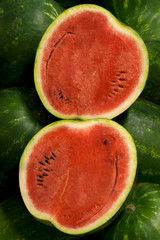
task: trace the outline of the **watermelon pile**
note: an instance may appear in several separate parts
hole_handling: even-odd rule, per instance
[[[160,92],[160,34],[159,30],[160,18],[160,1],[134,0],[123,1],[115,0],[93,0],[89,1],[77,0],[55,1],[51,0],[43,1],[39,0],[25,1],[1,0],[0,5],[0,15],[1,19],[0,28],[1,35],[0,42],[0,127],[0,239],[24,239],[69,240],[73,239],[88,240],[120,240],[136,240],[160,239]]]

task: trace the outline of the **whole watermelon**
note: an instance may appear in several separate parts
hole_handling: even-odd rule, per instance
[[[12,0],[1,0],[0,3],[0,68],[0,85],[5,87],[25,85],[26,86],[33,86],[33,64],[36,50],[39,42],[43,34],[48,26],[64,9],[58,3],[53,0],[41,1],[43,0],[20,0],[16,1]]]
[[[30,89],[25,87],[10,87],[12,88],[1,89],[0,92],[0,148],[0,200],[2,200],[18,189],[18,169],[20,157],[26,145],[33,135],[39,131],[45,124],[50,122],[50,115],[43,107],[40,102],[34,89]]]

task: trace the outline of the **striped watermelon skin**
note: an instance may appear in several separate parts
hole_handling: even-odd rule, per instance
[[[0,205],[0,239],[3,240],[29,240],[33,239],[37,240],[69,240],[73,239],[73,236],[64,234],[55,228],[43,224],[34,219],[31,215],[27,210],[23,203],[22,198],[18,195],[14,195],[6,200],[2,203]],[[87,238],[80,237],[82,238],[78,238],[76,239],[83,240],[87,240],[88,239]],[[88,240],[90,240],[90,238],[89,237]]]
[[[140,183],[136,185],[136,186],[130,199],[127,203],[124,210],[118,218],[107,228],[103,230],[96,235],[95,234],[95,239],[104,240],[147,240],[151,239],[158,240],[160,239],[160,185],[152,183]]]
[[[129,132],[132,136],[135,142],[137,150],[138,165],[137,172],[137,181],[147,181],[155,183],[160,183],[160,106],[149,101],[142,99],[137,99],[128,110],[114,119],[116,121],[125,127]]]
[[[59,5],[56,1],[52,0],[42,1],[44,0],[20,0],[16,1],[10,0],[1,0],[0,3],[0,50],[0,85],[4,87],[19,86],[33,86],[33,69],[35,54],[40,40],[42,36],[46,29],[49,25],[60,13],[64,11],[64,8]]]
[[[46,110],[41,104],[35,90],[23,87],[13,87],[0,90],[0,139],[0,199],[1,201],[16,191],[19,190],[18,185],[18,173],[19,161],[24,148],[33,135],[37,133],[47,122],[53,120]]]
[[[149,67],[149,73],[148,80],[144,89],[141,95],[144,98],[157,104],[160,104],[160,90],[159,92],[160,84],[160,35],[159,31],[160,19],[160,0],[154,0],[150,1],[146,0],[112,0],[110,1],[102,0],[101,4],[106,8],[112,12],[119,20],[136,30],[144,41],[148,49],[150,66]]]

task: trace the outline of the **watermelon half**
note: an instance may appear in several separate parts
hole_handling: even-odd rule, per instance
[[[74,235],[82,234],[96,230],[110,223],[119,212],[131,189],[135,178],[137,163],[137,158],[135,145],[133,140],[129,133],[120,125],[112,120],[100,119],[84,120],[86,121],[73,120],[62,120],[49,124],[38,132],[27,145],[21,158],[19,172],[19,180],[22,197],[26,206],[31,214],[37,218],[53,225],[63,232]]]
[[[69,8],[59,15],[50,25],[43,36],[41,40],[36,54],[34,72],[35,85],[42,102],[48,110],[50,112],[60,118],[67,119],[72,119],[77,118],[81,119],[100,118],[112,118],[118,115],[125,110],[135,101],[142,91],[145,85],[148,73],[148,55],[146,47],[143,41],[135,31],[119,22],[109,11],[99,6],[92,4],[83,4]]]

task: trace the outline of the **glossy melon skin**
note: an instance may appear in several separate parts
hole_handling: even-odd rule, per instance
[[[114,3],[113,1],[99,0],[87,0],[89,1],[85,0],[57,0],[58,3],[66,9],[74,6],[80,4],[95,4],[101,6],[105,8],[111,12],[115,15],[114,7]]]
[[[22,0],[18,1],[8,0],[1,0],[0,5],[1,12],[0,13],[1,20],[0,29],[1,36],[0,39],[0,49],[1,47],[0,56],[0,85],[5,87],[18,86],[33,86],[33,67],[34,59],[37,47],[42,36],[48,26],[64,9],[55,1],[49,0],[45,1],[33,0]]]
[[[83,4],[89,4],[87,3],[91,4],[94,4],[101,5],[101,0],[87,0],[89,1],[83,0],[57,0],[58,3],[66,9],[72,7],[76,5]]]
[[[135,178],[137,162],[135,145],[132,138],[124,128],[112,120],[96,119],[97,120],[75,121],[63,120],[52,123],[41,130],[33,137],[26,147],[21,158],[19,172],[19,181],[22,197],[26,206],[32,215],[41,220],[49,222],[62,231],[69,234],[78,235],[97,230],[109,224],[119,212],[123,204],[130,192]],[[89,146],[93,149],[88,153]]]
[[[137,181],[147,181],[155,183],[160,183],[160,106],[146,100],[142,99],[138,99],[128,110],[113,120],[118,122],[129,131],[133,138],[135,142],[137,150],[138,161],[137,176]]]
[[[20,239],[27,240],[35,239],[44,240],[52,240],[50,239],[59,240],[69,240],[73,239],[73,237],[65,234],[53,227],[47,226],[35,220],[27,210],[23,203],[21,196],[17,195],[14,195],[6,200],[0,204],[0,239],[7,240],[11,239],[14,240]],[[76,239],[82,240],[86,240],[91,238],[89,237],[80,237]]]
[[[147,78],[148,70],[148,57],[147,50],[144,43],[136,32],[120,23],[110,12],[99,6],[91,4],[82,4],[68,9],[61,14],[48,28],[41,40],[36,55],[34,69],[34,76],[36,88],[41,100],[44,105],[52,114],[64,119],[76,119],[107,118],[111,119],[125,110],[135,101],[143,89]]]
[[[47,122],[49,123],[50,116],[46,110],[41,104],[35,90],[22,87],[14,87],[10,88],[0,89],[0,124],[1,128],[0,135],[0,194],[0,200],[2,200],[13,193],[18,190],[18,180],[17,176],[19,161],[24,148],[33,135],[39,131]]]
[[[103,231],[95,236],[94,235],[95,239],[104,240],[125,240],[123,239],[131,240],[135,239],[144,240],[152,239],[159,240],[160,238],[160,217],[159,219],[160,209],[159,207],[160,203],[160,185],[152,183],[141,183],[136,186],[130,199],[126,205],[124,210],[121,214],[116,220],[116,221]]]

